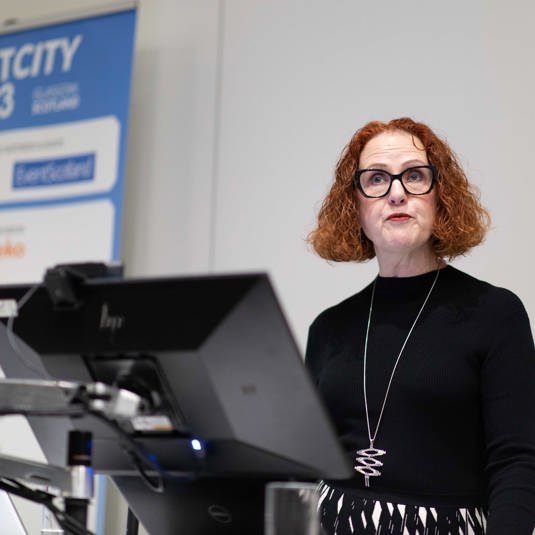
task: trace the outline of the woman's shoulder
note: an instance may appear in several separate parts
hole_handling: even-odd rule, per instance
[[[344,299],[326,308],[317,315],[311,325],[312,328],[316,327],[325,326],[331,324],[338,324],[345,319],[352,318],[356,315],[360,314],[369,307],[369,304],[372,282],[364,288]]]
[[[443,288],[448,295],[452,298],[463,301],[470,302],[476,301],[490,311],[499,311],[503,312],[524,310],[524,306],[519,296],[511,290],[478,278],[450,265],[444,268],[443,277]]]

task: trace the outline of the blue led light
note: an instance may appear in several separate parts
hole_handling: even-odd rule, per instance
[[[192,439],[191,441],[191,445],[194,450],[196,451],[200,451],[202,450],[202,446],[201,442],[197,439]]]

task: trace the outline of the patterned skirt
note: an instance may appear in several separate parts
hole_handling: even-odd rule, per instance
[[[484,535],[486,531],[486,511],[481,507],[456,508],[452,507],[434,507],[402,504],[362,497],[348,489],[339,489],[322,482],[319,489],[320,493],[319,504],[320,520],[324,535]]]

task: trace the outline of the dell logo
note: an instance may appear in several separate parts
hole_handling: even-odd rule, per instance
[[[210,516],[217,522],[223,524],[227,524],[232,522],[232,516],[229,510],[222,506],[215,504],[211,504],[207,510]]]
[[[113,316],[109,314],[108,304],[104,303],[102,306],[101,311],[99,329],[108,329],[113,332],[116,330],[120,329],[124,326],[125,320],[125,316]]]

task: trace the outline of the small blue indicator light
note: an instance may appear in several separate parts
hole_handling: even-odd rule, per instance
[[[196,439],[192,439],[191,441],[191,445],[194,450],[197,451],[201,451],[202,449],[202,445],[200,441]]]

